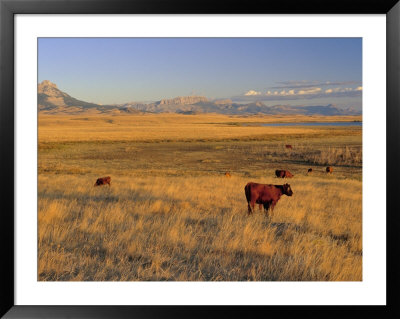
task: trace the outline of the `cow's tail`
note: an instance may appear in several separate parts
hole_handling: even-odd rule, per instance
[[[245,187],[245,195],[247,200],[248,206],[248,214],[250,215],[252,212],[251,205],[250,207],[251,195],[251,185],[249,182]]]
[[[245,195],[248,203],[250,202],[251,198],[251,185],[249,182],[245,187]]]

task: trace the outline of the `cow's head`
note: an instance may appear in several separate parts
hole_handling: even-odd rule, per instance
[[[289,184],[284,184],[283,187],[283,194],[287,195],[288,196],[292,196],[293,194],[293,192]]]

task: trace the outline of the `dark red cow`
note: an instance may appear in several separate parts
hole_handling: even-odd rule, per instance
[[[285,145],[285,148],[288,149],[293,149],[292,145]]]
[[[333,172],[333,168],[329,166],[330,167],[326,167],[326,172],[331,174]]]
[[[276,170],[275,173],[276,177],[281,178],[292,178],[294,175],[289,172],[290,171],[284,170]]]
[[[100,186],[108,184],[110,187],[111,185],[111,177],[109,176],[106,177],[98,178],[95,184],[93,185],[96,186]]]
[[[313,171],[313,169],[311,168],[309,168],[307,173],[312,173]]]
[[[270,207],[271,209],[271,213],[282,195],[292,196],[293,192],[289,184],[279,185],[261,184],[250,182],[245,186],[245,193],[248,204],[248,212],[249,216],[254,210],[254,207],[256,203],[264,206],[264,210],[267,215]]]

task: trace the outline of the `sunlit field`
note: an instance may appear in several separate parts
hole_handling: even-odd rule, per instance
[[[362,127],[263,127],[258,124],[267,122],[348,121],[361,120],[361,117],[247,116],[152,114],[154,115],[60,116],[39,115],[38,170],[38,280],[47,281],[249,281],[362,281]],[[268,216],[256,206],[254,214],[248,216],[244,187],[249,181],[279,185],[289,182],[294,193],[292,197],[282,196],[273,213]],[[275,169],[287,169],[295,175],[290,179],[279,179],[274,176]],[[93,187],[96,178],[111,175],[111,186]],[[325,173],[326,166],[333,166],[333,174]],[[292,149],[285,148],[286,143],[292,145]],[[225,177],[225,172],[230,172],[231,178]]]

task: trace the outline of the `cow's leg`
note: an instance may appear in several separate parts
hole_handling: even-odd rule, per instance
[[[263,203],[265,215],[268,217],[269,203],[270,202],[267,202]]]
[[[271,216],[272,218],[274,208],[277,202],[276,201],[272,201],[270,205],[271,211]]]
[[[255,202],[251,201],[248,205],[249,211],[249,215],[254,211],[255,207]]]
[[[250,202],[248,202],[248,215],[251,215],[252,211],[251,209]]]

